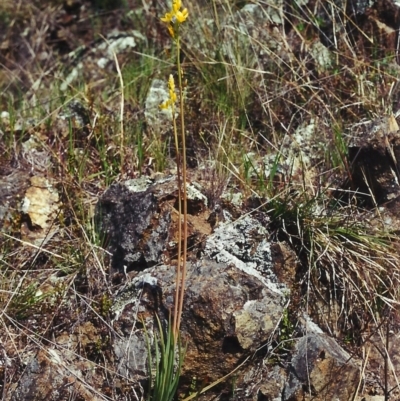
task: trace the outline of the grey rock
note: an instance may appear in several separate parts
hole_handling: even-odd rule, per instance
[[[100,383],[96,375],[86,374],[95,371],[96,367],[95,363],[76,354],[76,348],[85,344],[93,344],[98,340],[96,330],[90,322],[83,323],[75,334],[63,334],[53,341],[52,346],[48,348],[40,350],[29,355],[24,371],[17,383],[13,384],[5,399],[7,401],[29,400],[33,401],[70,399],[76,397],[85,401],[96,401],[106,399],[96,389]]]
[[[174,252],[176,245],[176,230],[178,211],[178,198],[176,176],[171,175],[152,180],[148,178],[141,178],[112,185],[100,199],[96,207],[96,218],[99,230],[105,239],[108,251],[112,254],[112,265],[115,270],[124,271],[141,270],[163,262],[165,258],[174,257]],[[195,216],[207,210],[207,199],[193,184],[187,184],[188,214]],[[197,227],[193,228],[189,235],[195,238]]]
[[[78,128],[84,129],[90,124],[89,113],[82,103],[76,100],[71,100],[66,106],[63,111],[59,114],[59,118],[73,123],[73,127]]]
[[[12,223],[14,217],[13,216],[18,209],[20,201],[29,185],[29,172],[10,168],[7,174],[0,174],[0,231],[7,231],[7,229]]]
[[[344,400],[350,400],[355,393],[360,379],[360,369],[347,352],[340,347],[335,340],[325,335],[313,333],[305,336],[299,339],[293,354],[289,376],[284,389],[283,401],[297,401],[309,399]]]
[[[65,77],[60,87],[61,91],[66,91],[70,86],[74,84],[77,79],[90,73],[90,80],[93,81],[104,75],[104,71],[115,66],[115,56],[128,52],[137,46],[137,42],[144,41],[147,39],[139,32],[134,30],[129,32],[121,32],[115,31],[108,34],[106,40],[103,38],[87,46],[81,46],[68,55],[68,62],[74,64]]]
[[[168,230],[171,217],[169,211],[161,212],[158,216],[157,230],[152,230],[151,221],[157,211],[157,202],[154,192],[150,189],[133,193],[126,185],[116,184],[111,186],[103,196],[96,207],[96,217],[99,222],[100,231],[107,237],[108,249],[113,255],[112,265],[116,269],[129,271],[135,269],[141,270],[160,262],[162,253],[168,236]]]

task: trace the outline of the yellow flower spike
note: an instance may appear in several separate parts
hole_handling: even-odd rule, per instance
[[[170,93],[171,98],[171,102],[174,103],[176,102],[177,98],[177,97],[176,93]]]
[[[182,4],[181,0],[173,0],[172,3],[172,7],[171,11],[166,13],[164,17],[161,18],[161,22],[162,21],[168,24],[168,30],[172,37],[174,37],[174,25],[177,24],[183,23],[188,17],[188,12],[187,8],[186,8],[181,11],[180,10],[182,6]]]
[[[170,73],[168,82],[168,86],[170,90],[170,91],[174,92],[175,90],[175,86],[174,79],[172,73],[171,75]]]
[[[175,104],[177,100],[177,96],[175,92],[175,84],[174,79],[172,74],[170,74],[168,81],[169,95],[169,99],[165,101],[159,106],[161,110],[162,109],[165,109],[172,108]]]
[[[170,74],[168,82],[169,91],[170,99],[172,103],[175,103],[176,99],[175,86],[174,79],[172,74]]]

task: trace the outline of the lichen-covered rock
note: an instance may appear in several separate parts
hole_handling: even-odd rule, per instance
[[[132,192],[125,186],[118,184],[111,187],[102,198],[97,207],[97,215],[101,220],[102,232],[107,236],[108,248],[113,255],[113,267],[122,270],[143,269],[159,262],[168,236],[168,231],[171,215],[169,210],[163,211],[156,216],[157,206],[154,195],[151,191]],[[157,231],[153,230],[151,220],[156,217],[159,223]]]
[[[234,264],[240,269],[249,274],[256,276],[273,291],[281,292],[287,290],[286,286],[279,282],[273,270],[273,265],[270,242],[267,240],[268,234],[266,227],[257,220],[249,216],[245,216],[233,222],[229,220],[221,224],[216,228],[214,233],[207,238],[204,253],[209,257],[214,259],[219,262],[223,262],[229,264]],[[265,224],[268,218],[264,215]]]
[[[188,185],[189,235],[193,242],[201,242],[203,246],[189,251],[186,286],[181,329],[182,338],[187,342],[187,352],[182,374],[182,388],[194,381],[211,382],[219,379],[233,370],[245,359],[261,349],[267,350],[275,339],[290,296],[290,289],[294,284],[294,277],[287,278],[288,286],[281,281],[283,277],[295,275],[295,266],[288,267],[282,259],[281,247],[271,244],[268,239],[268,216],[260,210],[256,215],[233,216],[233,210],[221,205],[223,218],[211,228],[203,229],[201,236],[194,228],[207,225],[207,200],[195,186]],[[116,268],[121,270],[121,262],[134,272],[127,275],[128,282],[114,295],[112,310],[113,320],[112,325],[117,335],[112,347],[118,373],[139,382],[147,379],[148,345],[154,345],[159,329],[155,316],[159,316],[165,328],[174,310],[176,258],[172,256],[176,251],[178,212],[177,201],[176,176],[155,179],[143,178],[113,185],[100,200],[96,211],[102,231],[108,235],[109,251],[113,253]],[[297,400],[304,395],[304,386],[311,380],[311,390],[319,394],[345,397],[354,390],[353,386],[358,378],[358,369],[343,349],[333,340],[325,336],[306,316],[298,328],[314,332],[299,340],[289,369],[278,373],[276,365],[263,362],[259,369],[251,363],[243,367],[236,377],[243,387],[240,393],[243,400],[256,400],[265,397],[277,400]],[[344,370],[348,378],[332,384],[330,374],[335,369]],[[296,260],[289,256],[288,261],[295,265]]]
[[[335,340],[323,334],[311,333],[299,339],[292,357],[289,377],[284,390],[282,400],[287,401],[298,401],[315,399],[322,400],[351,400],[355,393],[360,379],[360,369],[348,353],[337,344]]]
[[[251,369],[249,369],[243,377],[243,382],[238,383],[238,387],[244,390],[240,392],[241,398],[251,401],[267,400],[276,401],[282,401],[282,395],[286,380],[287,380],[287,371],[281,366],[277,365],[270,367],[265,363],[261,363],[257,365],[253,365]]]
[[[71,100],[65,107],[59,115],[59,120],[65,121],[67,126],[65,130],[68,135],[71,129],[70,123],[73,128],[84,129],[90,124],[89,112],[82,103],[76,100]]]
[[[163,133],[170,128],[172,121],[172,112],[170,108],[165,109],[161,109],[160,105],[164,102],[169,99],[169,90],[166,80],[154,79],[151,84],[145,102],[145,110],[144,114],[148,125],[154,132],[158,134]],[[176,109],[175,118],[179,115]]]
[[[30,178],[31,186],[26,190],[24,198],[21,205],[21,211],[26,216],[28,221],[21,224],[21,232],[22,238],[37,245],[41,245],[45,239],[50,239],[58,230],[58,223],[55,221],[60,208],[60,201],[58,192],[52,180],[39,176],[34,176]]]
[[[236,219],[225,209],[224,220],[214,227],[214,232],[207,235],[200,253],[193,254],[187,264],[187,279],[181,330],[182,336],[188,344],[182,382],[189,383],[194,380],[214,381],[229,373],[244,359],[273,340],[283,315],[290,291],[278,278],[274,264],[277,251],[272,251],[267,229],[268,217],[259,211],[257,218],[245,215]],[[168,245],[173,242],[172,217],[176,212],[176,179],[172,176],[154,181],[143,178],[112,186],[99,202],[97,214],[103,217],[101,229],[109,234],[110,251],[119,253],[124,248],[121,259],[127,262],[132,259],[131,255],[138,254],[143,262],[143,267],[152,266],[135,275],[115,296],[112,309],[114,328],[119,336],[112,346],[119,373],[142,381],[147,375],[147,344],[154,341],[158,328],[154,317],[156,312],[165,325],[173,311],[175,287],[175,265],[172,258],[166,257]],[[261,374],[253,365],[243,369],[239,377],[242,383],[247,383],[243,396],[250,400],[262,396],[277,398],[279,393],[284,393],[288,400],[300,393],[306,380],[300,358],[307,358],[314,363],[310,368],[316,391],[323,391],[321,382],[330,380],[327,368],[345,365],[346,353],[333,341],[316,332],[307,338],[315,339],[311,346],[300,339],[288,376],[280,375],[281,381],[273,385],[251,386],[250,380],[268,376],[272,380],[275,372],[272,365]],[[192,217],[202,213],[207,207],[206,200],[198,190],[190,187],[188,194]],[[328,362],[318,364],[322,347]],[[347,382],[343,382],[340,394],[350,391]],[[350,364],[348,370],[352,375],[354,366]]]
[[[351,186],[353,190],[359,191],[368,201],[372,205],[380,205],[386,202],[396,199],[400,194],[400,188],[398,180],[398,169],[397,165],[400,158],[400,140],[399,127],[394,116],[387,116],[359,126],[357,130],[354,130],[352,141],[349,146],[349,156],[353,169]]]
[[[0,170],[0,231],[7,231],[13,223],[14,216],[19,207],[20,201],[29,185],[29,172],[14,169],[10,167],[9,169]]]
[[[155,192],[148,190],[152,182],[147,179],[140,179],[119,184],[112,185],[102,197],[96,207],[96,214],[101,232],[105,235],[109,250],[113,255],[113,267],[119,270],[143,269],[160,262],[162,253],[168,237],[169,226],[171,219],[171,210],[166,209],[157,211],[158,206]],[[156,229],[153,230],[152,220],[157,220]]]
[[[227,210],[222,223],[216,224],[214,234],[209,232],[199,253],[190,252],[190,260],[187,264],[187,278],[182,323],[182,336],[188,343],[182,382],[190,383],[194,377],[201,381],[217,380],[235,368],[241,360],[255,352],[260,346],[272,340],[283,314],[289,292],[286,286],[280,283],[273,270],[272,253],[266,228],[267,216],[260,213],[258,219],[248,216],[236,219]],[[121,337],[114,344],[114,353],[121,373],[140,379],[146,377],[147,341],[154,341],[154,334],[158,329],[153,315],[156,311],[165,325],[173,309],[175,288],[175,263],[160,263],[137,274],[114,298],[112,310],[114,315],[113,326]],[[172,203],[176,200],[175,179],[171,177],[157,182],[134,180],[111,188],[101,200],[99,209],[105,217],[103,229],[113,222],[113,229],[129,235],[131,240],[114,237],[115,244],[129,242],[133,249],[146,249],[143,258],[162,253],[162,249],[171,242],[171,228],[166,224],[161,230],[154,225],[154,214],[159,214],[165,199]],[[194,218],[203,216],[208,201],[196,187],[189,185],[188,190],[188,207],[193,224],[199,221]],[[155,245],[149,243],[144,247],[140,240],[151,236],[140,234],[147,230],[164,234]],[[125,218],[116,218],[112,210],[106,208],[111,198],[117,205],[118,213]],[[146,326],[147,337],[142,327],[143,322]],[[170,209],[170,215],[178,211]],[[152,245],[157,251],[150,252]],[[169,224],[173,225],[172,219],[168,219]]]
[[[270,340],[281,318],[285,302],[285,296],[277,291],[272,291],[259,277],[243,270],[233,263],[217,262],[206,258],[193,263],[188,263],[188,270],[182,324],[182,335],[188,346],[183,375],[187,383],[195,376],[202,380],[216,380],[233,370],[241,359],[253,353],[260,345]],[[136,374],[146,366],[142,360],[143,355],[147,355],[143,332],[138,335],[137,322],[146,321],[148,325],[147,330],[150,334],[156,330],[151,312],[155,309],[164,320],[168,319],[168,311],[173,310],[173,300],[175,289],[175,266],[162,265],[147,270],[140,274],[117,295],[114,301],[113,311],[115,315],[114,324],[116,331],[125,337],[124,341],[119,340],[114,349],[117,358],[131,374]],[[136,352],[136,359],[130,357],[141,343],[142,353]],[[125,350],[125,356],[120,354],[121,349]]]
[[[96,80],[101,82],[101,78],[105,77],[107,71],[115,67],[115,59],[117,56],[126,55],[136,47],[138,42],[143,42],[147,39],[140,32],[133,30],[129,32],[122,32],[114,31],[109,34],[106,39],[102,38],[91,44],[91,46],[83,46],[68,54],[68,62],[73,64],[73,66],[65,77],[60,87],[61,91],[66,91],[69,87],[74,85],[76,80],[83,76],[93,81]]]
[[[108,249],[112,254],[112,264],[115,270],[122,271],[142,270],[156,264],[165,262],[176,255],[178,222],[178,197],[176,176],[170,176],[152,180],[146,177],[112,185],[101,198],[96,207],[96,216],[99,228],[105,238]],[[209,214],[207,210],[207,198],[192,185],[188,183],[187,190],[189,221],[189,242],[196,242],[203,235],[211,232],[210,224],[206,221]]]

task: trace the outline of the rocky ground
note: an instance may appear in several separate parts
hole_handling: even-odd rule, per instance
[[[400,277],[398,200],[400,193],[398,158],[400,154],[398,64],[398,33],[400,9],[395,1],[261,1],[199,0],[188,3],[189,17],[182,31],[182,61],[185,83],[185,115],[188,150],[188,271],[181,332],[187,348],[177,399],[220,400],[396,400],[398,396],[398,310]],[[175,73],[174,47],[160,18],[171,6],[165,1],[58,0],[13,2],[5,0],[0,5],[0,383],[3,400],[145,400],[149,390],[149,353],[160,333],[156,315],[166,328],[173,309],[178,243],[179,207],[175,153],[170,116],[158,107],[168,96],[167,77]]]

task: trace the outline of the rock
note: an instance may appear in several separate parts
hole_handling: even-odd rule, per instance
[[[12,226],[16,216],[15,216],[18,212],[20,201],[29,186],[29,173],[25,171],[10,168],[8,169],[4,169],[4,174],[0,169],[0,231],[7,231]]]
[[[85,130],[90,123],[89,112],[82,103],[74,99],[69,102],[65,107],[58,117],[62,120],[68,122],[68,128],[66,131],[69,133],[71,127],[69,124],[71,124],[73,128],[76,128]],[[66,134],[62,136],[67,136]]]
[[[116,269],[129,271],[135,269],[142,269],[159,263],[169,235],[169,225],[171,221],[171,209],[157,210],[157,200],[154,193],[150,190],[131,191],[128,186],[117,184],[110,187],[100,200],[96,208],[97,220],[101,219],[101,230],[107,237],[108,249],[113,255],[112,265]],[[157,229],[153,230],[152,220],[157,219]]]
[[[355,393],[360,381],[360,369],[347,352],[338,345],[335,340],[323,334],[313,333],[300,338],[293,353],[288,381],[286,383],[282,399],[286,401],[296,401],[312,399],[335,400],[350,400]]]
[[[142,178],[127,181],[124,183],[112,185],[101,198],[96,207],[96,219],[98,223],[99,229],[106,238],[107,248],[112,254],[112,265],[115,270],[122,271],[142,270],[175,257],[177,248],[178,200],[176,175],[156,179]],[[200,239],[211,232],[211,226],[207,221],[209,214],[207,207],[207,198],[192,185],[187,185],[189,236],[189,243],[197,243],[197,248],[200,244]]]
[[[171,128],[172,121],[172,112],[170,108],[165,109],[161,109],[160,106],[163,102],[169,99],[169,92],[167,80],[154,79],[151,84],[145,103],[145,110],[144,114],[148,125],[156,134],[164,133]],[[178,103],[175,106],[175,118],[177,118],[179,114]]]
[[[310,47],[310,54],[313,59],[314,59],[318,70],[321,71],[326,71],[330,66],[331,68],[332,60],[332,54],[321,42],[317,41],[315,41]]]
[[[233,370],[242,359],[255,351],[259,345],[270,340],[280,320],[285,302],[283,294],[272,290],[255,275],[247,273],[233,263],[218,262],[205,258],[197,262],[188,263],[188,271],[184,307],[182,319],[182,336],[188,345],[182,381],[189,383],[194,375],[201,380],[216,380]],[[144,334],[137,333],[137,322],[141,320],[147,323],[147,332],[152,333],[156,330],[151,312],[155,310],[164,320],[168,318],[168,311],[173,310],[173,299],[175,288],[175,270],[173,266],[161,265],[140,273],[126,288],[117,295],[114,301],[113,311],[115,315],[114,326],[119,334],[123,335],[125,340],[114,345],[114,352],[120,364],[126,367],[130,374],[136,374],[146,366],[142,355],[147,355]],[[140,346],[141,352],[136,353],[137,359],[128,358]],[[121,355],[120,349],[126,350],[124,359]]]
[[[289,292],[286,286],[280,283],[273,270],[272,252],[267,237],[266,223],[267,217],[260,213],[261,221],[246,215],[234,221],[226,213],[226,221],[216,226],[213,234],[208,233],[200,254],[189,251],[190,259],[187,264],[187,274],[185,298],[182,319],[182,337],[188,344],[183,374],[183,383],[190,383],[194,377],[201,381],[214,381],[233,370],[242,360],[256,351],[260,345],[271,341],[282,317]],[[144,265],[154,266],[136,274],[114,298],[112,310],[114,316],[113,326],[120,337],[113,346],[120,373],[141,380],[146,377],[147,341],[154,341],[154,335],[158,330],[154,317],[155,311],[166,325],[174,304],[175,282],[175,264],[162,262],[171,260],[165,251],[173,236],[173,221],[172,216],[177,212],[170,206],[176,203],[176,179],[172,176],[154,181],[143,178],[112,186],[99,202],[97,213],[98,217],[102,216],[102,228],[110,234],[110,251],[119,252],[118,245],[129,244],[130,248],[125,250],[122,259],[127,261],[131,254],[138,253]],[[189,186],[188,194],[191,219],[204,215],[208,200],[193,186]],[[141,328],[143,323],[146,327],[145,331]],[[200,234],[194,233],[196,239]]]
[[[256,391],[252,392],[253,396],[251,400],[257,401],[261,400],[282,401],[282,394],[287,377],[287,373],[284,368],[277,365],[271,368],[267,369],[265,367],[259,368],[257,374],[250,376],[251,380],[248,380],[246,388],[250,388],[255,383],[261,383],[257,386]]]
[[[255,276],[273,291],[275,291],[280,294],[288,290],[286,286],[279,282],[273,270],[273,264],[270,244],[267,240],[267,229],[257,220],[249,216],[245,216],[233,222],[228,221],[219,225],[213,234],[207,239],[205,247],[205,255],[217,261],[235,265],[240,269],[247,273]]]
[[[133,30],[129,32],[122,32],[114,31],[109,34],[106,39],[102,38],[93,43],[88,46],[84,46],[80,47],[68,55],[69,63],[73,63],[73,68],[69,71],[60,87],[61,91],[66,91],[69,87],[75,85],[76,78],[86,78],[92,82],[95,81],[101,82],[102,78],[106,75],[107,70],[115,68],[115,57],[124,54],[128,54],[131,50],[137,46],[137,42],[147,40],[140,32]]]
[[[54,187],[54,183],[49,179],[39,176],[34,176],[30,178],[31,186],[27,189],[21,205],[21,212],[27,217],[26,222],[22,223],[21,228],[21,234],[23,239],[33,243],[38,246],[43,244],[44,240],[48,241],[58,230],[59,224],[55,221],[60,207],[60,201],[58,192]]]
[[[372,206],[379,205],[398,198],[400,194],[398,163],[400,159],[400,138],[399,127],[394,116],[392,115],[361,125],[358,130],[354,130],[352,141],[349,146],[349,158],[353,167],[351,189],[358,191],[358,196],[364,198],[367,203]]]
[[[104,400],[104,396],[96,390],[102,383],[101,377],[94,374],[96,367],[95,363],[77,355],[75,351],[77,347],[84,347],[87,351],[90,347],[95,348],[98,337],[94,327],[91,323],[87,322],[76,328],[75,333],[65,334],[55,340],[53,346],[31,354],[23,374],[5,399],[7,401],[13,401],[26,400],[37,401],[45,399],[53,400],[70,399],[75,396],[84,401],[91,401]]]
[[[43,144],[42,138],[40,138],[40,134],[38,135],[32,133],[28,140],[27,140],[21,144],[21,150],[22,156],[26,162],[30,164],[31,170],[36,172],[34,173],[40,173],[45,174],[51,170],[52,165],[51,158],[52,156],[47,148]]]
[[[225,20],[222,26],[222,48],[224,53],[233,65],[239,65],[242,63],[241,59],[246,57],[248,63],[248,67],[257,67],[271,61],[271,56],[277,53],[281,55],[283,47],[278,27],[283,21],[283,0],[277,0],[267,5],[256,2],[256,4],[248,4],[238,11],[228,16]],[[237,49],[241,49],[240,53]]]

